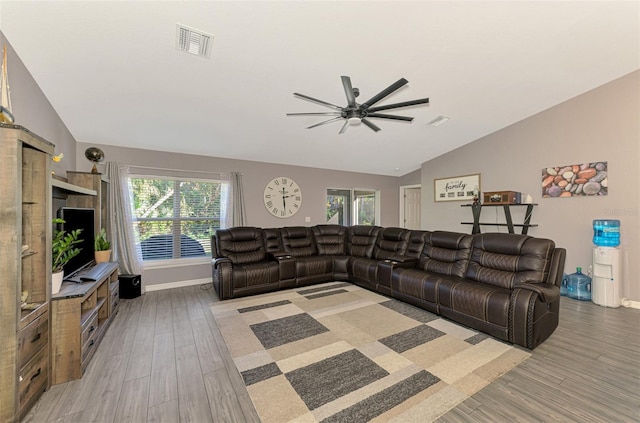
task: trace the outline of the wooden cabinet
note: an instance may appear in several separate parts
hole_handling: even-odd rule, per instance
[[[51,347],[52,355],[51,376],[52,384],[57,384],[80,378],[85,370],[113,318],[118,312],[119,297],[118,264],[110,262],[97,280],[79,284],[72,282],[64,282],[59,293],[52,296],[51,303]]]
[[[111,239],[110,234],[108,211],[109,180],[104,175],[85,172],[67,171],[67,178],[69,183],[79,187],[85,188],[96,192],[96,195],[71,194],[67,196],[66,205],[72,207],[93,208],[95,211],[95,230],[96,236],[100,231],[102,227],[107,231],[107,239]]]
[[[0,334],[0,422],[13,422],[21,419],[49,385],[49,300],[51,289],[51,215],[50,158],[55,146],[20,126],[0,124]]]

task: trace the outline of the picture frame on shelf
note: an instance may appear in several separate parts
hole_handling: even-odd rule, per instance
[[[434,179],[434,202],[459,201],[473,201],[475,195],[476,197],[481,190],[481,182],[480,173],[458,176],[444,178]]]

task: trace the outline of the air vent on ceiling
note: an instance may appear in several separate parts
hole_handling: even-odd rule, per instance
[[[450,118],[445,116],[439,116],[437,117],[428,123],[428,125],[436,127],[441,125],[447,122]]]
[[[211,47],[213,36],[202,31],[187,27],[177,23],[176,44],[176,49],[180,51],[207,58],[210,58],[211,52]]]

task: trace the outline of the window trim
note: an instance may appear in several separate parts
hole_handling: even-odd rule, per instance
[[[374,205],[374,209],[375,217],[373,226],[380,226],[381,218],[381,190],[370,188],[345,188],[327,187],[325,190],[325,198],[324,205],[325,203],[324,215],[327,211],[326,206],[326,199],[329,194],[328,191],[349,191],[350,193],[349,217],[350,221],[346,226],[356,225],[357,219],[357,210],[355,192],[373,192],[375,200]]]
[[[205,255],[196,257],[185,257],[165,259],[145,260],[142,258],[143,269],[158,269],[188,266],[206,264],[210,263],[212,256],[212,251],[206,252],[206,246],[202,245],[205,250]],[[145,174],[136,172],[128,175],[128,183],[133,179],[150,179],[171,181],[190,182],[217,183],[221,185],[227,185],[226,190],[223,186],[221,194],[230,189],[230,181],[222,178],[210,179],[185,176],[177,176]],[[158,218],[156,219],[160,221],[172,221],[172,228],[176,222],[203,220],[213,220],[210,218],[202,218],[176,217],[176,210],[174,210],[174,217]],[[157,218],[138,218],[134,209],[133,214],[134,222],[147,222]],[[227,217],[221,215],[218,219],[219,228],[223,228]],[[228,211],[229,205],[220,205],[221,210]],[[171,236],[175,235],[173,230]]]

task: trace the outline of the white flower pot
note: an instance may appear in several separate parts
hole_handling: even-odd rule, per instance
[[[60,290],[63,280],[64,275],[64,271],[59,271],[61,272],[53,273],[52,276],[52,294],[57,294]]]

